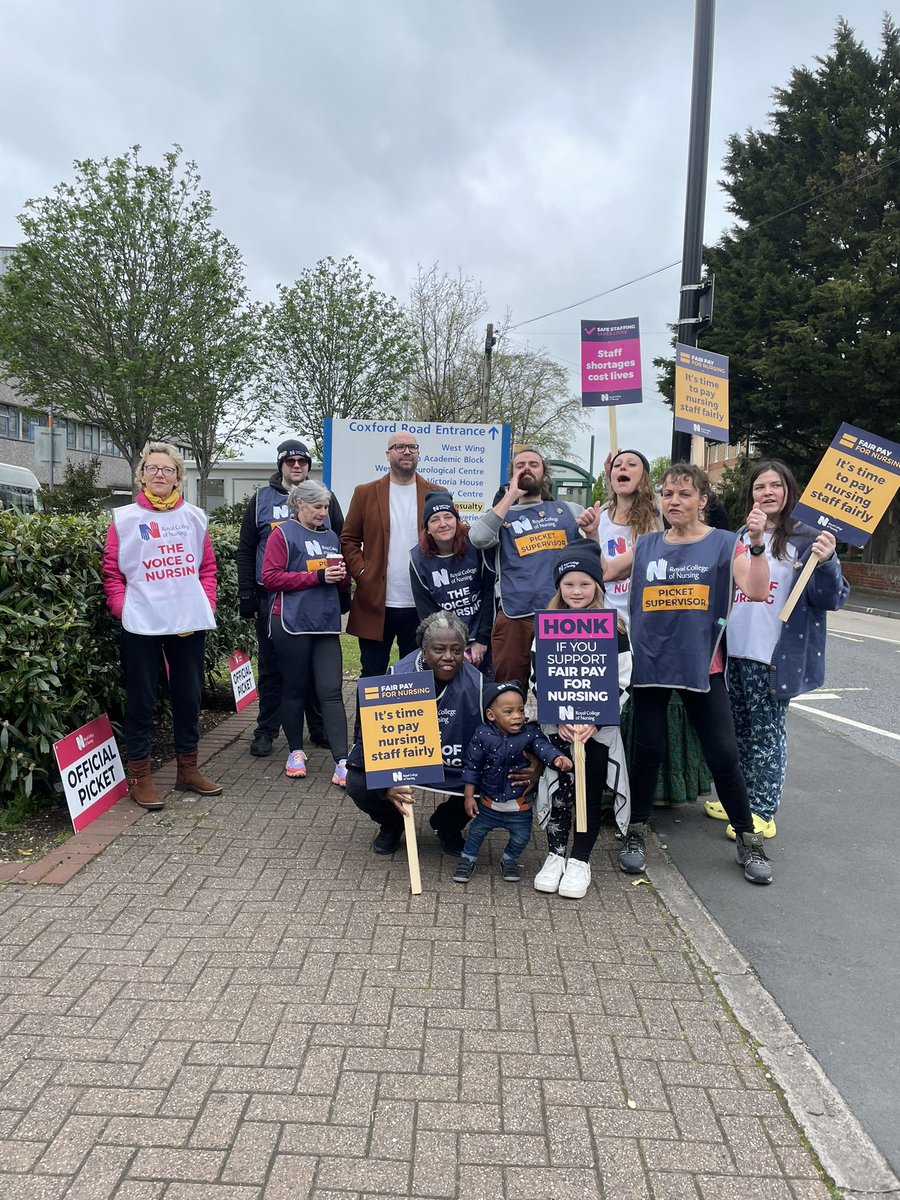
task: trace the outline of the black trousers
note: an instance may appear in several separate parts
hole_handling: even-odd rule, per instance
[[[309,692],[314,690],[319,699],[327,742],[336,761],[346,757],[348,752],[346,715],[342,695],[342,652],[338,634],[308,634],[294,635],[285,633],[279,619],[273,622],[272,641],[279,660],[283,681],[281,715],[289,750],[303,750],[303,721],[304,705]]]
[[[355,805],[378,825],[396,829],[403,825],[403,817],[387,798],[386,789],[367,789],[364,770],[348,765],[347,778],[347,793]],[[431,821],[432,827],[450,832],[462,832],[469,819],[465,811],[463,794],[452,793],[435,808]]]
[[[149,756],[151,732],[156,708],[164,653],[169,673],[168,681],[174,729],[174,746],[176,753],[193,753],[197,748],[199,738],[198,721],[202,698],[206,633],[201,631],[182,637],[175,635],[150,636],[133,634],[123,629],[121,642],[126,691],[126,706],[124,728],[127,758],[133,762]]]
[[[676,690],[695,729],[706,761],[712,774],[718,796],[737,834],[751,832],[753,827],[746,782],[741,769],[730,703],[722,674],[710,675],[710,691],[706,693],[659,687],[634,687],[632,694],[634,739],[629,773],[631,789],[631,823],[644,823],[649,816],[667,741],[667,711],[670,695]]]
[[[264,590],[258,594],[255,628],[257,644],[257,689],[259,697],[259,707],[255,735],[264,734],[273,739],[277,738],[281,725],[281,711],[283,684],[280,664],[269,631],[269,611],[272,600]],[[308,688],[304,709],[311,739],[316,742],[325,743],[326,739],[320,706],[314,688]]]
[[[393,608],[387,607],[385,611],[383,639],[375,639],[359,638],[361,666],[360,677],[385,675],[387,669],[394,639],[398,640],[398,657],[402,658],[416,650],[415,633],[419,619],[415,608]]]

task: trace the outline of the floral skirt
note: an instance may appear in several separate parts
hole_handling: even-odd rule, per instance
[[[699,796],[707,796],[711,793],[712,777],[702,752],[699,741],[679,696],[673,693],[668,706],[667,723],[668,734],[666,755],[660,768],[660,777],[653,799],[654,807],[676,807],[695,802]],[[630,698],[622,711],[622,737],[625,745],[626,759],[630,761],[633,742],[633,710]]]

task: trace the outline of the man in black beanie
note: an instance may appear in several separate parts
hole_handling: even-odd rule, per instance
[[[265,486],[259,488],[249,502],[242,521],[237,554],[239,609],[241,617],[254,622],[258,648],[258,672],[259,714],[250,753],[258,757],[270,755],[281,725],[282,674],[268,629],[270,596],[261,583],[261,569],[267,540],[272,529],[287,518],[287,496],[290,489],[307,479],[313,460],[306,444],[296,439],[286,439],[277,446],[277,468]],[[328,745],[314,688],[308,690],[305,711],[311,741],[318,745]],[[329,526],[339,535],[343,527],[344,517],[336,497],[332,494],[328,515]]]

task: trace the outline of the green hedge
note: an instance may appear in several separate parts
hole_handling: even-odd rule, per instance
[[[124,699],[118,643],[119,625],[107,612],[100,569],[109,516],[72,516],[0,512],[0,727],[0,804],[20,803],[30,797],[38,801],[51,799],[58,776],[51,743],[105,711],[116,724],[120,718]],[[218,562],[217,630],[207,639],[207,678],[222,672],[229,652],[252,639],[247,622],[239,620],[235,555],[239,530],[233,526],[217,526],[210,531]]]

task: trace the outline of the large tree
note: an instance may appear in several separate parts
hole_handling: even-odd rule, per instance
[[[325,417],[346,418],[353,416],[393,417],[401,412],[413,358],[413,346],[407,316],[398,300],[377,290],[372,275],[364,275],[356,259],[350,255],[338,262],[329,256],[305,271],[292,286],[279,286],[279,300],[266,311],[271,382],[281,404],[283,416],[300,431],[310,434],[321,450]]]
[[[409,313],[416,343],[415,365],[409,388],[409,415],[419,420],[473,422],[481,419],[481,380],[477,368],[480,363],[479,348],[485,340],[477,325],[487,312],[487,304],[481,284],[458,270],[455,276],[440,272],[439,263],[426,269],[420,265],[410,289]]]
[[[843,420],[900,441],[900,62],[900,40],[896,26],[885,17],[879,54],[865,50],[844,20],[837,25],[832,49],[811,68],[795,68],[788,85],[775,91],[769,128],[730,137],[723,183],[736,224],[705,254],[708,270],[716,275],[716,319],[701,345],[731,357],[731,440],[750,435],[761,453],[783,455],[806,479]],[[897,521],[885,518],[871,553],[885,560],[896,558]],[[665,379],[671,395],[671,368]]]
[[[240,254],[225,238],[218,234],[212,243],[205,290],[190,304],[182,359],[179,365],[179,406],[173,417],[181,440],[189,445],[198,471],[198,504],[206,508],[209,475],[218,461],[236,456],[244,442],[268,428],[272,406],[271,393],[265,381],[261,307],[249,301]]]
[[[542,351],[509,347],[493,354],[490,401],[490,420],[510,424],[512,445],[533,443],[547,455],[563,457],[569,453],[584,427],[585,417],[580,398],[571,393],[568,371]]]
[[[410,289],[410,317],[416,336],[416,360],[409,391],[409,414],[417,420],[471,423],[481,421],[485,364],[483,319],[489,308],[480,282],[458,270],[456,276],[441,272],[437,263],[426,269],[420,266]],[[567,370],[544,352],[514,345],[503,333],[512,320],[509,311],[497,325],[497,349],[493,351],[488,412],[489,421],[510,424],[513,444],[534,443],[550,454],[562,455],[568,452],[585,421],[580,401],[570,393]]]
[[[211,224],[213,209],[194,163],[179,164],[180,147],[166,154],[160,166],[141,162],[137,145],[119,158],[75,161],[73,182],[59,184],[50,197],[29,201],[19,219],[25,239],[10,256],[0,292],[0,363],[29,399],[102,425],[132,466],[151,436],[177,434],[184,398],[184,364],[199,319],[207,321],[206,344],[215,354],[218,254],[226,243]]]

